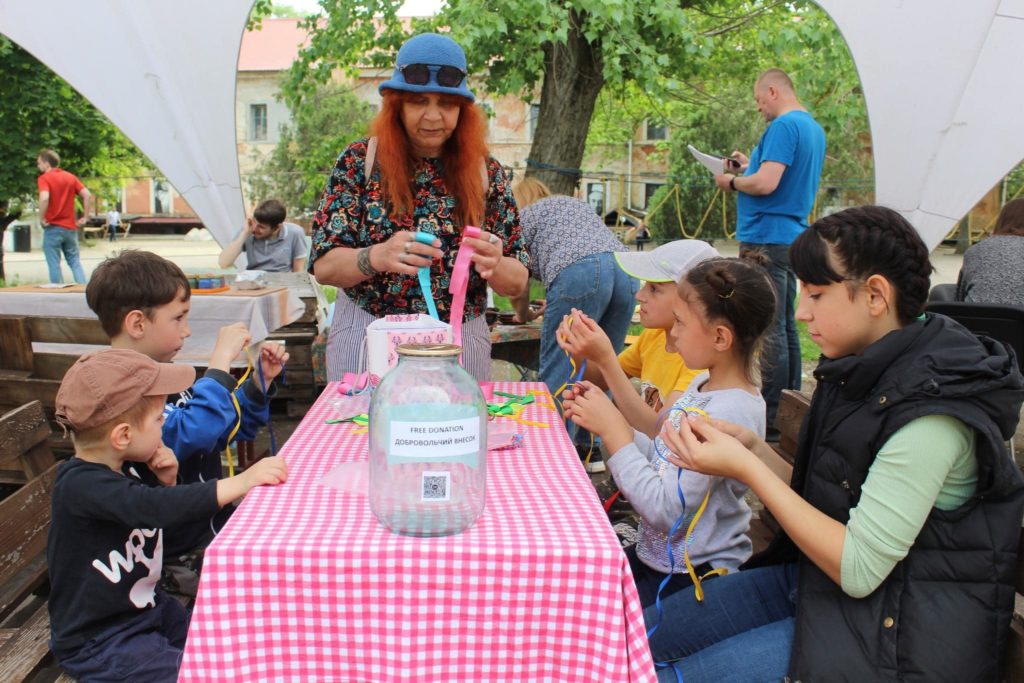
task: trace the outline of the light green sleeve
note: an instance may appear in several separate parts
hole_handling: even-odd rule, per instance
[[[973,495],[977,484],[977,468],[974,431],[958,419],[942,415],[930,415],[913,420],[892,435],[879,452],[867,475],[858,506],[851,511],[842,552],[840,578],[843,591],[854,598],[864,597],[875,590],[906,555],[923,527],[933,507],[948,511],[959,507]]]

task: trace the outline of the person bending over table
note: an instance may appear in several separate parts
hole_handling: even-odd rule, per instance
[[[490,337],[484,314],[488,284],[500,295],[516,296],[526,288],[528,258],[521,241],[518,213],[504,168],[487,153],[485,119],[467,85],[466,62],[462,48],[448,37],[427,33],[411,37],[399,50],[392,78],[378,86],[383,99],[380,112],[371,124],[372,137],[354,142],[341,153],[327,182],[314,219],[309,269],[320,283],[339,287],[326,356],[329,380],[339,380],[345,372],[360,371],[359,358],[367,325],[387,314],[428,313],[428,308],[417,278],[419,267],[430,267],[431,294],[441,320],[449,321],[453,297],[448,292],[458,249],[464,242],[475,250],[469,275],[463,328],[464,364],[478,380],[490,380]],[[482,231],[479,239],[461,236],[465,226],[479,226]],[[430,244],[415,240],[417,230],[436,236]]]
[[[539,376],[554,396],[569,378],[570,362],[556,340],[556,333],[563,318],[577,308],[594,320],[607,335],[615,355],[621,351],[633,312],[637,283],[631,276],[616,265],[614,253],[627,251],[589,204],[579,199],[563,195],[553,195],[544,183],[532,178],[526,178],[515,185],[513,191],[521,213],[523,241],[531,256],[530,273],[544,285],[548,301],[543,310],[534,311],[529,308],[529,291],[511,300],[519,322],[528,322],[545,312],[540,343]],[[591,449],[589,432],[573,429],[577,450],[585,454]],[[591,465],[601,462],[592,456]]]

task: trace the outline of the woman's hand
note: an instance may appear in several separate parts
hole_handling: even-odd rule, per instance
[[[475,249],[471,259],[478,274],[485,280],[489,280],[492,276],[503,258],[503,243],[499,235],[492,233],[481,232],[480,238],[463,237],[463,242]]]
[[[665,457],[673,464],[682,468],[707,474],[728,477],[747,483],[745,477],[751,465],[757,462],[757,456],[753,453],[736,437],[718,429],[702,418],[686,418],[681,421],[679,431],[675,430],[670,422],[666,422],[662,429],[661,436],[670,451]]]
[[[387,241],[371,246],[369,254],[371,266],[379,272],[390,272],[399,273],[410,276],[417,276],[419,267],[428,267],[435,261],[440,261],[445,253],[440,248],[441,242],[436,237],[431,244],[425,244],[418,242],[415,238],[415,233],[410,231],[397,231]]]

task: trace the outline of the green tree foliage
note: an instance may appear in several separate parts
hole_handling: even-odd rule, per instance
[[[660,93],[681,73],[689,73],[694,58],[709,51],[712,42],[691,30],[686,8],[704,3],[699,0],[683,0],[673,3],[650,3],[628,0],[450,0],[438,16],[403,27],[395,16],[402,0],[320,0],[327,19],[323,22],[310,21],[311,40],[294,66],[284,92],[292,104],[308,97],[315,84],[327,82],[337,68],[352,71],[359,65],[388,68],[399,45],[411,34],[426,29],[448,30],[466,50],[470,70],[483,90],[496,95],[513,94],[531,102],[538,87],[540,109],[527,174],[540,176],[555,192],[571,192],[578,175],[594,105],[602,88],[634,82],[647,92]]]
[[[252,195],[260,200],[275,196],[284,203],[291,214],[298,215],[315,209],[333,161],[351,141],[366,134],[368,125],[373,115],[371,108],[352,94],[346,85],[330,84],[319,88],[299,106],[292,108],[291,124],[282,128],[280,140],[271,154],[261,163],[259,174],[250,180]]]
[[[626,121],[639,122],[652,114],[668,122],[671,139],[662,146],[668,149],[670,170],[667,185],[654,196],[649,206],[657,208],[647,221],[656,239],[675,239],[701,230],[701,236],[711,238],[730,235],[735,225],[735,198],[730,194],[723,199],[706,170],[695,161],[686,149],[687,143],[709,153],[727,155],[736,149],[749,154],[766,126],[753,101],[753,85],[759,72],[772,67],[782,68],[792,76],[800,99],[826,130],[828,148],[820,192],[840,195],[838,201],[858,203],[871,200],[872,174],[868,120],[857,74],[845,43],[831,19],[812,2],[767,3],[744,0],[729,0],[706,6],[702,12],[691,12],[691,26],[712,43],[712,49],[701,57],[701,67],[690,77],[677,79],[664,96],[655,97],[638,88],[625,91],[632,104]],[[616,112],[623,109],[624,101],[613,101],[598,111]],[[607,136],[614,126],[596,122],[594,128]],[[592,139],[589,144],[598,145],[603,139]]]
[[[135,175],[145,159],[112,124],[75,90],[30,54],[4,37],[0,35],[0,80],[3,84],[3,95],[0,99],[0,198],[0,234],[36,198],[38,169],[35,162],[40,149],[53,148],[61,155],[61,166],[83,178],[111,178],[115,180],[89,182],[91,192],[100,197],[113,197],[118,177]],[[0,251],[0,279],[4,278]]]

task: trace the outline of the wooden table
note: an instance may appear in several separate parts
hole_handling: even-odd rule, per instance
[[[212,294],[193,293],[188,321],[192,333],[175,360],[196,365],[205,365],[213,350],[221,327],[236,322],[243,322],[248,326],[254,344],[264,340],[271,332],[299,318],[305,309],[303,302],[286,287],[276,287],[257,290],[238,290],[232,287],[229,291]],[[0,314],[42,317],[95,319],[95,315],[86,304],[83,285],[75,285],[62,288],[45,288],[33,285],[0,289]],[[66,349],[69,353],[83,353],[93,347]]]

